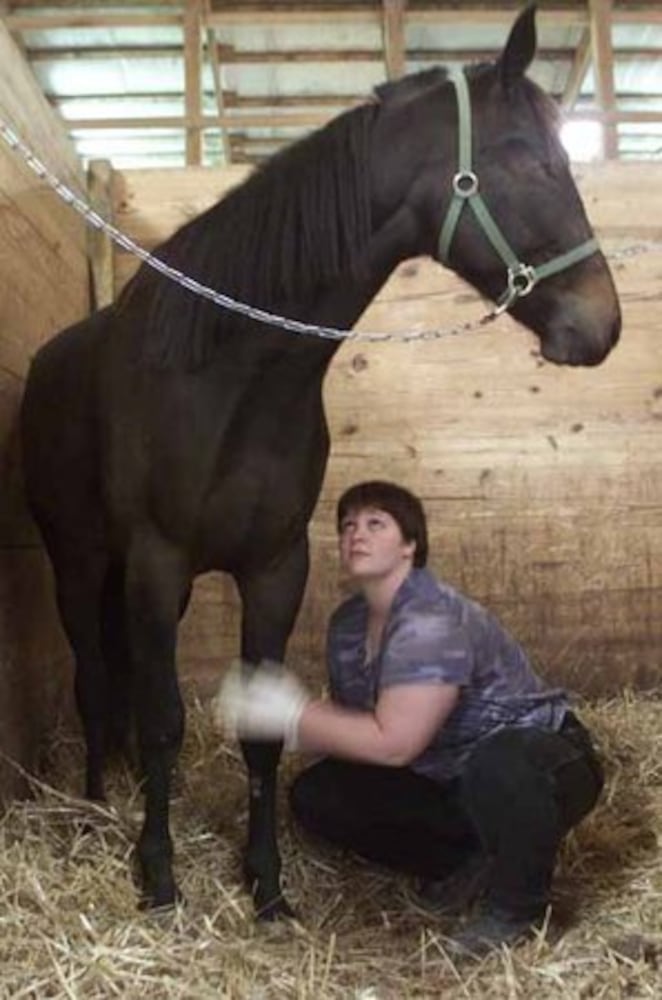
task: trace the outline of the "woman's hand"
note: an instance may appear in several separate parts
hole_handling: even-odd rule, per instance
[[[230,738],[263,741],[283,741],[286,750],[294,751],[297,747],[297,729],[302,712],[311,698],[294,675],[277,664],[253,668],[246,665],[234,664],[224,678],[212,703],[212,713],[215,726]]]

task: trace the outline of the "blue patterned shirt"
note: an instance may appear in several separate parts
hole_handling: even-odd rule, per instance
[[[379,652],[370,662],[366,662],[368,606],[362,593],[347,599],[331,617],[327,639],[327,661],[332,699],[345,707],[372,712],[382,688],[400,684],[450,684],[460,686],[459,701],[428,747],[411,765],[415,771],[442,782],[457,775],[476,742],[503,726],[535,726],[557,731],[569,706],[564,690],[548,687],[533,670],[524,651],[491,613],[447,584],[437,580],[427,569],[413,569],[396,593],[382,636]]]

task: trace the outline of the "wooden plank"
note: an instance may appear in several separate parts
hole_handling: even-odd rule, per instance
[[[582,33],[580,40],[576,49],[572,64],[564,88],[561,100],[562,105],[567,112],[573,108],[578,98],[591,62],[592,55],[590,31],[585,29]]]
[[[81,167],[60,120],[49,106],[22,54],[6,30],[4,24],[0,21],[0,115],[21,138],[28,139],[33,152],[52,168],[62,181],[80,190],[85,190]],[[8,153],[3,145],[2,154]]]
[[[110,236],[104,231],[89,226],[87,230],[88,240],[88,252],[91,280],[91,308],[102,308],[112,302],[114,295],[114,249]],[[109,160],[91,160],[88,169],[88,200],[92,208],[106,221],[113,224],[112,165]]]

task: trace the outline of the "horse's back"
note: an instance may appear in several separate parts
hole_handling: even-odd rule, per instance
[[[25,481],[28,503],[42,530],[79,518],[88,518],[98,485],[97,459],[98,451],[97,384],[99,355],[108,319],[108,310],[103,310],[59,333],[39,349],[31,363],[21,408],[21,433]]]

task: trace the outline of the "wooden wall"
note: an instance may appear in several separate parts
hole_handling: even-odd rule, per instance
[[[7,757],[31,768],[43,734],[55,724],[64,701],[70,697],[69,659],[54,612],[50,571],[26,513],[21,486],[16,417],[29,360],[37,346],[59,328],[83,316],[89,307],[85,224],[4,144],[0,141],[0,460],[2,464],[0,499],[0,754],[0,796],[19,788],[21,779]],[[82,192],[86,181],[65,133],[47,104],[16,46],[0,21],[0,116],[62,180]]]
[[[652,686],[662,675],[662,251],[613,262],[624,315],[623,340],[600,368],[576,370],[544,364],[532,354],[534,338],[506,316],[486,330],[432,343],[347,344],[338,352],[325,387],[334,447],[323,493],[312,527],[313,565],[304,606],[290,649],[290,660],[303,662],[320,677],[324,622],[340,591],[334,556],[333,506],[338,493],[348,484],[365,477],[389,477],[409,485],[425,499],[430,518],[435,570],[500,614],[532,652],[544,673],[585,692],[611,691],[625,684]],[[180,172],[135,171],[115,176],[116,223],[146,246],[154,244],[244,176],[243,168],[224,173],[191,168]],[[662,171],[658,165],[607,164],[577,168],[576,174],[591,217],[607,252],[647,239],[662,240]],[[472,290],[428,260],[404,263],[361,319],[360,329],[394,331],[448,326],[481,315],[484,306]],[[186,669],[218,668],[237,651],[236,601],[231,582],[215,576],[201,580],[181,634],[181,658]],[[136,262],[119,252],[114,265],[118,289],[133,270]]]

